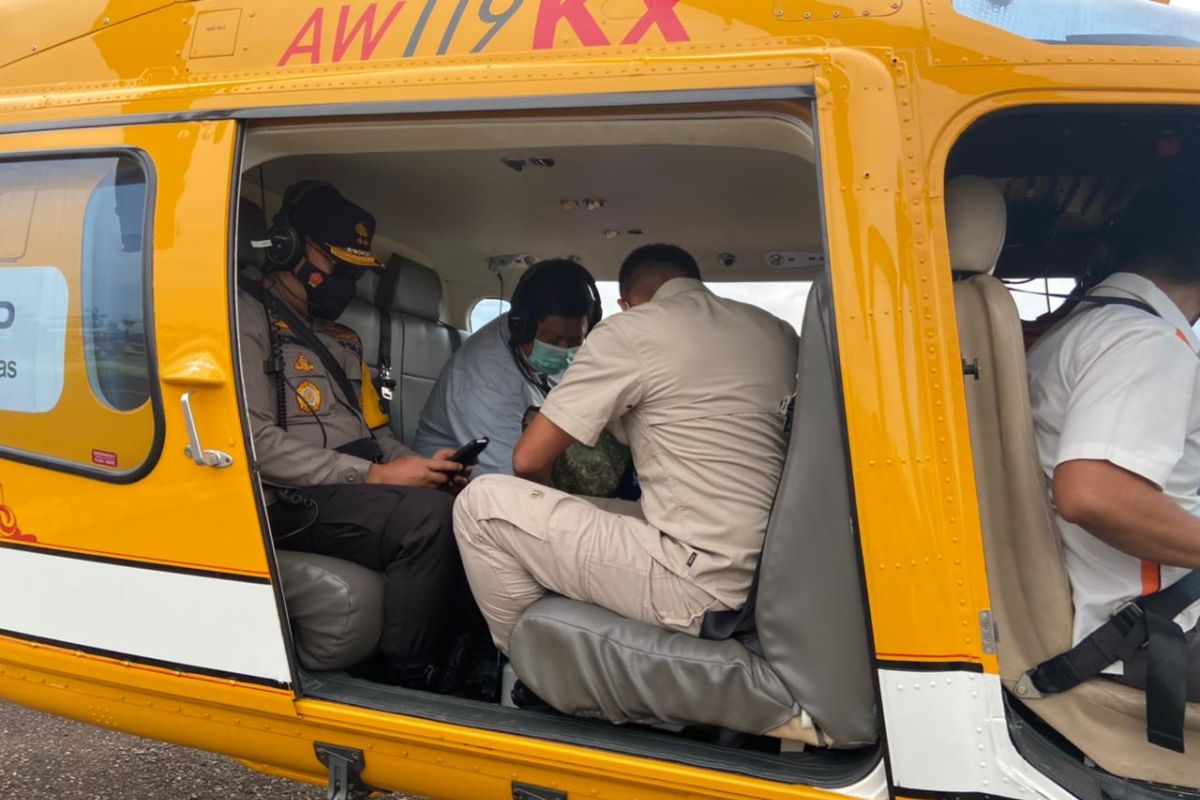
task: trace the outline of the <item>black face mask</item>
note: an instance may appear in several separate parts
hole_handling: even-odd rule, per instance
[[[339,266],[335,268],[332,274],[326,274],[305,260],[295,274],[305,288],[308,312],[313,317],[328,320],[334,320],[340,317],[355,296],[357,275]]]

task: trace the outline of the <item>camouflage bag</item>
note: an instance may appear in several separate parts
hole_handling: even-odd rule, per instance
[[[595,447],[590,448],[578,443],[570,447],[554,462],[552,469],[552,487],[571,494],[607,498],[616,497],[631,460],[630,448],[620,443],[609,431],[603,430]]]
[[[594,448],[575,443],[554,461],[551,471],[551,487],[570,494],[606,498],[617,497],[622,487],[622,483],[631,465],[631,452],[629,447],[619,442],[611,432],[603,430]],[[526,413],[523,423],[523,428],[528,425],[537,409],[531,407]]]

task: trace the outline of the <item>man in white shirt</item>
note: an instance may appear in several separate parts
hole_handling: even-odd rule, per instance
[[[1122,268],[1095,287],[1087,297],[1118,299],[1081,302],[1066,319],[1037,342],[1028,355],[1030,394],[1039,457],[1050,484],[1074,599],[1074,644],[1082,641],[1130,601],[1169,586],[1200,566],[1200,342],[1191,328],[1200,317],[1200,198],[1195,185],[1181,183],[1149,193],[1126,214],[1118,233],[1118,262]],[[1200,606],[1197,602],[1175,618],[1189,638],[1188,700],[1200,701]],[[1111,677],[1145,689],[1147,666],[1145,647],[1132,658],[1105,669]]]
[[[518,443],[513,458],[515,476],[487,475],[472,481],[455,503],[455,530],[471,587],[498,648],[506,653],[509,634],[524,610],[549,591],[602,606],[626,617],[696,635],[708,610],[739,609],[746,602],[783,465],[787,408],[794,393],[799,340],[791,326],[757,307],[717,297],[703,285],[695,260],[678,246],[650,245],[634,251],[622,265],[619,282],[622,312],[599,323]],[[630,445],[643,493],[641,505],[619,501],[589,501],[547,488],[552,462],[576,441],[591,447],[606,427]]]

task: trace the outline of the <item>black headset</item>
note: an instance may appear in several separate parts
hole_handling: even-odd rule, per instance
[[[565,259],[548,259],[534,265],[522,275],[513,291],[508,319],[510,342],[514,344],[523,344],[535,338],[537,322],[533,309],[528,307],[529,301],[526,295],[533,278],[548,267],[559,269],[574,269],[588,288],[592,303],[588,321],[589,332],[598,324],[602,317],[601,301],[595,280],[588,270],[578,263]]]
[[[267,233],[267,237],[271,244],[266,254],[267,263],[274,269],[291,268],[304,251],[304,234],[294,226],[291,216],[294,209],[305,196],[319,187],[333,187],[329,182],[317,180],[303,180],[290,185],[285,192],[280,209]]]

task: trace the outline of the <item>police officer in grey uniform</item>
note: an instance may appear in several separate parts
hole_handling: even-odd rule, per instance
[[[355,295],[355,283],[365,270],[383,267],[370,249],[376,220],[325,182],[306,181],[290,186],[269,235],[269,268],[261,282],[244,282],[239,299],[240,345],[259,476],[266,487],[272,533],[279,548],[340,557],[387,574],[381,651],[388,661],[392,681],[414,688],[449,690],[455,678],[445,666],[451,639],[473,624],[478,612],[471,600],[452,532],[452,497],[465,483],[469,469],[446,459],[451,451],[439,451],[432,459],[419,456],[395,438],[386,425],[372,431],[363,413],[363,363],[361,341],[353,331],[334,322]]]

